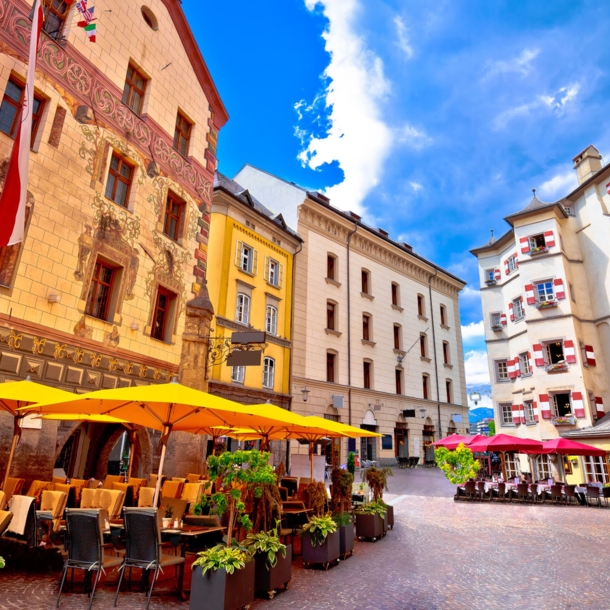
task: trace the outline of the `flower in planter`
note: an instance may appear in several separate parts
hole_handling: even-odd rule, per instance
[[[383,518],[387,510],[387,505],[381,500],[374,501],[364,505],[358,508],[356,512],[358,514],[373,515],[377,515]]]
[[[323,544],[328,535],[337,531],[337,526],[331,515],[329,514],[322,516],[312,516],[309,522],[303,526],[303,531],[310,535],[312,547]]]
[[[229,574],[233,574],[235,570],[244,568],[247,557],[247,553],[243,550],[239,548],[228,547],[224,545],[220,544],[216,546],[197,553],[197,559],[193,562],[192,567],[194,568],[198,566],[202,567],[203,576],[209,570],[216,571],[220,569],[224,570]]]

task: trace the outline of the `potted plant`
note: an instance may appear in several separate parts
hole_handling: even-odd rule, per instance
[[[356,535],[359,540],[369,539],[375,542],[378,538],[382,537],[385,532],[384,525],[384,518],[387,511],[386,506],[382,501],[373,501],[358,508],[356,512]]]
[[[199,553],[193,565],[190,605],[191,610],[204,607],[208,610],[235,610],[254,602],[255,562],[249,559],[244,547],[239,546],[233,536],[238,520],[245,530],[250,530],[252,526],[251,520],[246,513],[244,498],[247,491],[259,497],[262,493],[262,486],[275,484],[275,476],[269,462],[269,452],[247,451],[224,452],[218,455],[211,455],[208,459],[208,470],[210,481],[214,481],[216,492],[210,497],[202,496],[198,504],[200,509],[210,503],[212,513],[222,515],[227,513],[227,534],[224,539],[227,546],[219,545]],[[200,565],[202,570],[194,569]]]
[[[173,506],[169,505],[166,507],[161,506],[164,511],[164,516],[162,519],[162,525],[164,529],[170,528],[172,524],[173,510]]]
[[[362,480],[367,482],[370,488],[373,492],[373,497],[374,501],[381,501],[386,508],[384,519],[384,534],[390,524],[393,529],[394,521],[394,507],[383,503],[383,491],[388,491],[387,478],[394,475],[390,467],[379,468],[372,466],[362,472]]]
[[[5,565],[5,561],[1,556],[0,559],[0,569],[5,567],[6,563]]]
[[[345,559],[349,555],[353,554],[354,542],[354,526],[351,517],[348,512],[351,505],[352,488],[354,477],[352,473],[347,470],[341,469],[334,469],[331,476],[332,483],[331,488],[332,508],[334,515],[334,519],[337,525],[340,537],[340,548],[341,558]]]
[[[309,522],[303,526],[302,547],[302,552],[304,567],[308,567],[312,564],[322,564],[327,571],[331,563],[339,559],[340,555],[340,539],[336,523],[329,514],[322,516],[312,516]]]
[[[347,459],[347,469],[353,476],[355,473],[355,456],[354,452],[349,452]]]
[[[278,534],[279,520],[275,528],[267,532],[249,533],[243,544],[254,558],[255,566],[255,591],[262,591],[267,593],[270,600],[274,597],[276,590],[282,587],[287,590],[291,580],[292,545],[285,545],[280,542]]]

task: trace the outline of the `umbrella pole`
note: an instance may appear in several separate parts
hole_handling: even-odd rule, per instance
[[[310,465],[310,480],[312,484],[314,481],[314,443],[310,441],[309,445]]]
[[[507,481],[506,467],[505,464],[505,454],[504,452],[500,452],[501,460],[502,476],[504,481]]]
[[[131,478],[136,441],[137,430],[131,431],[129,436],[130,440],[130,447],[128,467],[127,474],[127,482]]]
[[[7,462],[5,475],[2,488],[4,490],[6,490],[8,478],[9,478],[11,466],[15,451],[17,442],[20,436],[14,433],[13,437],[10,450],[9,457]]]
[[[154,507],[157,507],[160,491],[161,482],[163,471],[166,453],[166,448],[168,439],[165,440],[167,441],[162,444],[162,448],[159,466],[155,489],[153,504]],[[163,432],[163,436],[169,435],[169,427],[165,426]]]

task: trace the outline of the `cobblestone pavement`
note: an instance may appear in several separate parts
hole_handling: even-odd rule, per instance
[[[610,509],[459,502],[453,502],[453,489],[438,470],[417,469],[413,470],[395,470],[386,499],[395,503],[396,527],[377,543],[356,541],[355,555],[326,572],[316,569],[304,570],[299,560],[294,564],[292,587],[269,601],[257,601],[254,610],[341,609],[383,610],[416,609],[515,609],[556,610],[578,608],[610,609],[610,572],[607,568],[610,545]],[[4,571],[0,576],[0,608],[34,610],[53,607],[58,583],[58,577],[31,577]],[[181,604],[171,592],[173,584],[170,572],[155,590],[150,608],[188,608],[188,603]],[[111,574],[107,585],[103,585],[94,603],[94,610],[111,609],[115,578]],[[145,608],[144,594],[121,593],[118,608],[125,610]],[[87,600],[76,586],[75,592],[62,596],[61,609],[85,609]]]

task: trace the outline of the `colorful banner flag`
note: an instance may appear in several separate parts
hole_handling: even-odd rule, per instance
[[[84,29],[88,37],[90,42],[96,42],[96,26],[95,22],[85,26]]]
[[[94,13],[95,7],[91,7],[93,8],[88,9],[82,13],[83,19],[83,20],[77,23],[78,27],[79,27],[83,28],[94,20]]]
[[[43,21],[43,14],[41,0],[34,0],[33,11],[33,19],[30,40],[28,66],[24,96],[24,101],[21,111],[20,124],[17,131],[10,158],[4,185],[0,199],[0,247],[11,245],[22,242],[24,238],[27,189],[34,95],[34,86],[37,55]]]

